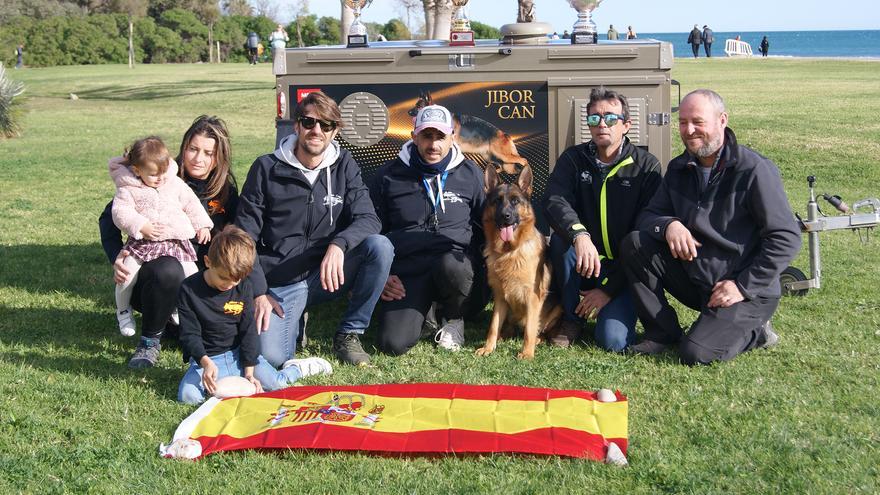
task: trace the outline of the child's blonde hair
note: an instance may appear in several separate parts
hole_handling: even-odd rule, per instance
[[[150,136],[134,141],[125,151],[124,156],[126,165],[136,168],[141,171],[148,166],[155,166],[159,174],[165,174],[169,167],[170,159],[169,153],[163,141],[157,136]]]
[[[233,280],[241,280],[248,276],[252,270],[256,255],[255,243],[248,234],[240,228],[229,224],[222,232],[212,239],[207,255],[211,268],[218,268],[224,270]]]

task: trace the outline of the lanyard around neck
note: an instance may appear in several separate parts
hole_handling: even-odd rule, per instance
[[[442,199],[443,191],[448,174],[448,171],[444,171],[438,178],[438,190],[436,196],[433,190],[428,179],[423,178],[423,182],[429,199],[432,205],[434,213],[436,213],[439,205],[445,213],[445,208],[442,203],[443,203]]]

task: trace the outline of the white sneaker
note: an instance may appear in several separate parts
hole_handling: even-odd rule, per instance
[[[438,346],[444,349],[454,352],[459,351],[464,343],[464,324],[463,319],[456,319],[445,321],[444,325],[437,332],[434,339]]]
[[[175,309],[174,310],[170,316],[171,321],[174,325],[179,326],[180,322],[179,321],[179,316],[178,311],[179,310]]]
[[[308,357],[310,358],[296,359],[291,359],[283,363],[282,370],[294,366],[295,366],[299,369],[302,378],[310,376],[325,374],[328,375],[332,374],[333,370],[331,364],[323,358],[317,357]]]
[[[131,307],[117,312],[116,314],[119,326],[120,334],[126,337],[132,337],[135,333],[135,323],[132,317]]]

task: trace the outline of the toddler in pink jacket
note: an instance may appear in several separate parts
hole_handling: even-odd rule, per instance
[[[125,156],[109,159],[109,173],[117,188],[112,207],[112,218],[117,227],[128,234],[128,241],[122,249],[130,254],[122,261],[131,274],[126,282],[116,285],[117,316],[120,333],[125,336],[134,336],[135,330],[130,304],[133,289],[141,265],[163,256],[171,256],[180,261],[186,277],[198,272],[195,252],[191,240],[194,236],[201,245],[210,241],[210,233],[213,223],[194,192],[177,175],[178,167],[160,138],[151,136],[134,142]]]

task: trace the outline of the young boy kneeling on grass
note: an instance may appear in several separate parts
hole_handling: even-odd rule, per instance
[[[178,400],[185,403],[196,404],[203,402],[206,394],[214,395],[220,378],[231,376],[242,376],[254,385],[257,393],[288,387],[302,377],[332,373],[332,366],[325,360],[317,357],[289,360],[284,363],[281,372],[277,370],[260,355],[260,341],[255,327],[253,292],[251,284],[247,278],[253,266],[256,255],[254,241],[242,230],[233,226],[229,226],[212,241],[205,261],[206,271],[189,276],[181,286],[178,304],[180,323],[180,343],[185,356],[189,356],[190,365],[179,385]]]

